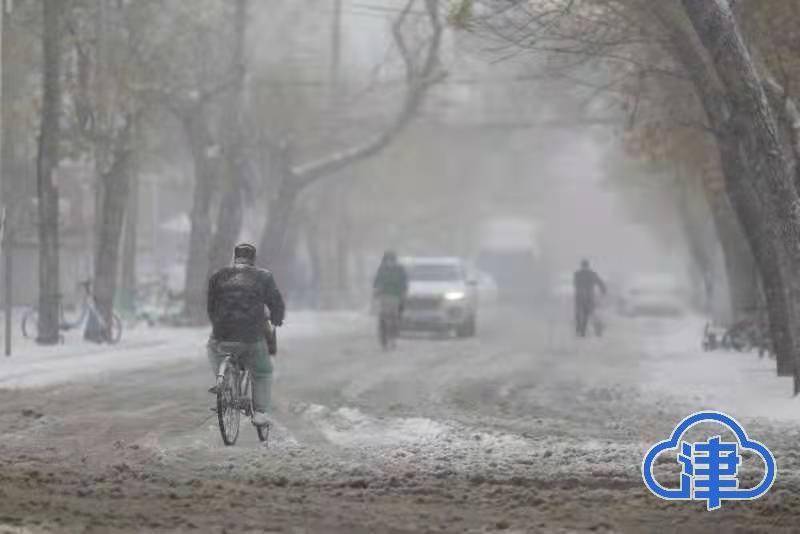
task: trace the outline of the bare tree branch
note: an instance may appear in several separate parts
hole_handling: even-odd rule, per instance
[[[443,28],[439,16],[436,0],[424,0],[429,23],[432,29],[432,36],[427,46],[424,60],[418,70],[399,29],[415,0],[409,0],[403,12],[395,23],[393,34],[405,64],[407,85],[406,93],[403,104],[392,123],[382,132],[373,138],[347,149],[341,150],[321,159],[293,167],[291,171],[295,187],[302,189],[320,178],[334,173],[359,160],[372,156],[388,145],[405,127],[412,119],[421,106],[428,89],[445,77],[444,71],[440,70],[439,57]]]

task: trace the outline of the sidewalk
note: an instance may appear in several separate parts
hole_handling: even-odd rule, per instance
[[[647,387],[669,393],[696,405],[697,409],[707,409],[720,410],[736,417],[749,417],[787,421],[800,421],[800,398],[793,397],[793,382],[791,377],[777,377],[775,361],[767,357],[761,358],[754,352],[741,352],[722,350],[704,352],[701,348],[702,330],[706,319],[695,317],[676,325],[674,330],[646,338],[643,349],[647,374]]]
[[[13,353],[11,357],[0,356],[0,388],[36,387],[100,377],[107,373],[146,368],[162,364],[170,364],[183,360],[205,358],[205,345],[210,328],[173,328],[140,326],[123,331],[122,341],[115,345],[100,345],[84,341],[80,330],[66,332],[64,344],[52,346],[39,346],[34,341],[22,337],[17,320],[13,334]],[[295,312],[288,315],[284,326],[279,329],[279,345],[287,340],[334,334],[364,328],[368,318],[362,314],[351,312]]]

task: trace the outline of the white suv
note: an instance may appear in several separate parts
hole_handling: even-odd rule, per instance
[[[460,258],[452,257],[405,257],[400,260],[408,273],[409,289],[401,321],[401,330],[455,331],[459,337],[473,337],[476,332],[477,298],[477,280],[468,274],[468,269]]]

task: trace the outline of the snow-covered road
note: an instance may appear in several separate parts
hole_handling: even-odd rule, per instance
[[[793,532],[800,523],[800,454],[794,451],[800,435],[790,380],[774,377],[774,363],[751,354],[700,353],[701,320],[612,320],[607,338],[574,340],[565,322],[503,309],[484,318],[479,338],[469,340],[418,338],[401,340],[398,350],[388,355],[377,350],[369,317],[349,314],[299,315],[282,337],[275,394],[276,426],[268,449],[259,446],[251,429],[245,427],[236,447],[222,447],[206,390],[211,378],[202,350],[203,331],[157,331],[107,351],[75,344],[18,356],[0,366],[0,422],[5,430],[0,450],[0,524],[38,530],[107,532],[150,531],[480,532],[498,530],[528,532],[752,532]],[[757,502],[727,504],[712,515],[699,503],[667,503],[649,495],[641,481],[640,466],[645,449],[668,434],[679,420],[697,409],[719,409],[737,417],[751,434],[771,448],[778,460],[779,478],[771,493]]]

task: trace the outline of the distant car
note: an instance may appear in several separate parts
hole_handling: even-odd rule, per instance
[[[637,275],[623,286],[619,301],[619,310],[623,315],[632,316],[680,316],[685,314],[687,309],[687,296],[683,285],[673,276],[666,274]]]
[[[408,272],[409,290],[401,321],[400,330],[439,331],[454,331],[460,337],[473,337],[476,332],[478,292],[478,278],[470,275],[466,266],[459,257],[405,257],[400,260]]]

